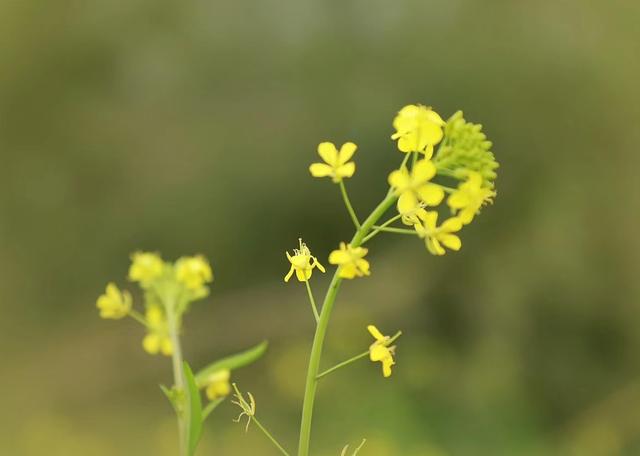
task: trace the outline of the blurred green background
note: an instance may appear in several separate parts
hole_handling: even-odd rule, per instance
[[[144,332],[132,321],[100,321],[94,302],[110,279],[124,286],[129,253],[137,249],[160,250],[166,258],[201,252],[211,259],[216,277],[211,298],[195,306],[186,321],[185,352],[195,367],[268,338],[271,350],[260,362],[235,374],[235,380],[257,397],[259,418],[290,448],[295,448],[304,375],[313,326],[303,286],[281,282],[288,268],[284,255],[301,234],[321,259],[352,231],[336,187],[307,175],[318,141],[356,141],[358,172],[348,184],[356,210],[366,212],[384,195],[387,174],[402,158],[389,138],[393,114],[406,103],[430,104],[445,117],[462,108],[468,120],[483,123],[501,163],[497,200],[463,234],[463,251],[440,258],[431,257],[416,239],[384,236],[371,243],[372,278],[346,283],[334,313],[323,364],[328,366],[364,349],[371,342],[364,326],[372,321],[387,333],[403,328],[393,378],[383,380],[378,366],[365,361],[333,375],[321,384],[315,418],[313,455],[338,455],[342,446],[368,438],[362,456],[551,455],[640,455],[640,265],[638,156],[640,108],[640,3],[627,0],[505,1],[435,0],[275,1],[249,2],[138,0],[56,1],[0,0],[0,329],[1,363],[0,453],[9,455],[176,455],[175,425],[171,411],[156,385],[172,378],[168,358],[147,356],[139,346]],[[225,403],[207,424],[200,455],[276,455],[262,435],[231,422],[238,410]],[[330,274],[313,280],[319,295]]]

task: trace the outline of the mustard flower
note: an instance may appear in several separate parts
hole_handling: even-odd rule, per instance
[[[355,152],[357,147],[353,142],[348,142],[342,145],[339,152],[333,143],[327,142],[319,143],[318,149],[318,153],[325,163],[313,163],[309,168],[311,174],[315,177],[331,177],[334,183],[339,183],[344,178],[352,177],[355,171],[355,163],[349,161]]]
[[[128,315],[132,305],[132,299],[130,293],[127,291],[121,292],[117,286],[113,283],[109,283],[106,287],[105,293],[99,297],[96,304],[98,309],[100,310],[100,317],[106,319],[120,319]]]
[[[166,356],[171,356],[173,352],[173,345],[169,333],[167,320],[161,308],[154,305],[148,307],[146,313],[146,317],[148,333],[144,338],[142,344],[145,351],[153,355],[160,353]]]
[[[219,398],[228,396],[231,391],[231,385],[229,381],[230,377],[230,369],[221,369],[209,375],[207,379],[206,394],[207,398],[212,401]]]
[[[324,273],[325,269],[322,264],[320,264],[316,257],[312,256],[310,251],[306,244],[299,238],[299,249],[294,249],[294,255],[292,256],[287,252],[285,252],[287,258],[291,265],[290,270],[283,279],[287,283],[295,271],[297,279],[301,282],[308,281],[312,274],[313,269],[317,268]]]
[[[196,255],[198,256],[182,257],[176,261],[175,269],[176,279],[188,289],[194,291],[200,291],[206,283],[212,282],[213,278],[213,274],[210,266],[206,258],[201,255]]]
[[[422,222],[415,225],[415,228],[419,236],[425,239],[426,246],[430,253],[440,256],[446,253],[445,247],[457,252],[461,247],[461,239],[454,233],[459,231],[462,227],[462,221],[457,217],[452,217],[446,220],[438,227],[437,224],[438,213],[434,211],[425,212],[420,215]]]
[[[458,216],[464,225],[469,224],[485,203],[491,202],[496,192],[486,187],[482,188],[483,180],[481,173],[473,171],[469,171],[467,180],[459,185],[458,189],[449,196],[447,203],[452,210],[457,211],[457,218]]]
[[[128,276],[130,281],[139,282],[144,289],[154,280],[161,276],[165,266],[163,261],[157,253],[145,252],[136,252],[131,255],[132,263],[130,267]]]
[[[436,175],[436,168],[430,160],[424,159],[417,162],[410,172],[404,167],[391,173],[388,178],[389,183],[398,197],[397,207],[400,214],[405,215],[417,210],[422,203],[428,206],[435,206],[439,204],[444,197],[444,191],[439,185],[428,182]]]
[[[393,356],[395,351],[395,347],[388,347],[387,345],[391,337],[385,336],[373,325],[368,325],[367,328],[370,334],[377,340],[370,346],[369,351],[370,360],[374,362],[381,362],[384,378],[391,376],[392,372],[391,368],[395,363]]]
[[[343,242],[340,243],[340,248],[331,252],[329,259],[330,264],[339,265],[339,276],[348,279],[370,275],[370,266],[368,261],[364,259],[368,251],[366,248],[360,247],[353,247]]]
[[[443,136],[443,127],[445,123],[439,115],[429,107],[418,105],[407,105],[401,109],[393,121],[393,125],[396,131],[390,138],[398,140],[398,149],[402,152],[408,153],[413,152],[419,152],[424,154],[426,159],[430,159],[433,154],[434,146],[442,140]]]

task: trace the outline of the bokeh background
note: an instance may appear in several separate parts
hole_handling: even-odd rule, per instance
[[[505,1],[438,0],[272,1],[253,2],[137,0],[56,1],[4,0],[0,2],[0,377],[0,453],[10,455],[176,455],[175,422],[157,384],[171,380],[169,359],[145,355],[140,346],[143,331],[132,321],[101,321],[94,302],[110,279],[124,286],[129,253],[139,248],[160,251],[167,258],[200,252],[210,257],[217,278],[210,299],[195,306],[186,321],[185,352],[195,367],[268,338],[271,350],[260,362],[235,374],[235,380],[257,397],[259,418],[290,448],[295,448],[302,391],[313,326],[303,287],[281,282],[288,268],[284,255],[301,234],[320,258],[352,234],[336,187],[309,177],[307,169],[321,140],[357,142],[358,172],[348,184],[357,211],[368,212],[384,193],[387,174],[401,159],[390,138],[393,114],[406,103],[430,104],[445,117],[462,108],[468,120],[483,123],[501,163],[497,201],[464,231],[463,251],[441,258],[430,257],[416,239],[383,235],[370,244],[373,277],[345,284],[334,314],[323,365],[328,366],[361,351],[371,342],[364,326],[373,321],[388,333],[403,328],[394,376],[387,380],[366,360],[328,378],[321,384],[315,418],[313,455],[338,455],[343,445],[369,439],[361,454],[374,456],[539,455],[640,455],[640,269],[638,156],[640,109],[640,3],[627,0]],[[231,422],[238,410],[224,403],[207,424],[200,455],[277,455],[261,434]],[[314,276],[314,287],[319,295],[329,277]]]

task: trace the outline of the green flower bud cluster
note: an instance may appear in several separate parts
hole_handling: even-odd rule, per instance
[[[462,111],[458,111],[449,118],[444,129],[444,140],[433,160],[439,174],[447,175],[463,181],[468,175],[469,171],[476,171],[483,177],[483,187],[492,188],[497,175],[495,171],[499,165],[491,151],[492,143],[482,131],[482,125],[468,122],[464,119]]]

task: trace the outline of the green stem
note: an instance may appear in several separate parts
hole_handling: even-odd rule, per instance
[[[354,224],[356,229],[360,229],[360,223],[354,210],[352,206],[349,198],[343,181],[341,180],[339,183],[340,188],[343,199],[348,212]]]
[[[169,335],[172,345],[172,360],[174,379],[174,383],[177,391],[181,394],[185,394],[185,381],[182,369],[183,359],[179,335],[179,329],[180,323],[175,311],[175,303],[168,302],[165,307],[167,315],[167,320]],[[186,432],[186,422],[184,418],[185,412],[183,404],[177,413],[180,455],[187,456],[188,452],[188,444]]]
[[[391,227],[380,227],[376,226],[375,228],[379,230],[379,231],[392,233],[401,234],[417,235],[416,231],[408,229]]]
[[[317,387],[317,380],[324,341],[336,296],[342,281],[337,267],[324,300],[314,338],[310,356],[306,380],[300,431],[298,456],[309,456],[309,450],[313,409]],[[397,197],[390,191],[357,230],[350,243],[351,247],[358,247],[374,225],[393,204]]]
[[[317,308],[313,294],[308,280],[305,280],[305,283],[309,298],[312,308],[316,323],[318,323],[320,317]]]
[[[269,432],[258,420],[253,414],[250,418],[273,444],[277,447],[282,454],[286,456],[289,456],[289,454],[279,443]]]
[[[146,327],[148,327],[148,323],[143,315],[133,309],[130,309],[128,313],[129,316],[141,324]]]
[[[402,214],[397,214],[397,215],[391,218],[379,226],[374,226],[374,228],[363,240],[362,244],[368,242],[371,238],[375,237],[378,233],[380,233],[382,229],[386,227],[402,217]]]
[[[328,369],[317,375],[316,379],[319,379],[335,371],[352,363],[369,355],[370,350],[368,350],[344,361]],[[388,346],[401,336],[402,332],[399,331],[384,344]]]

